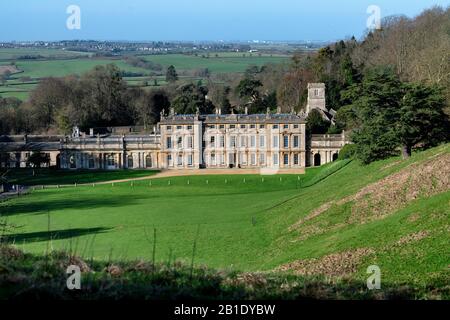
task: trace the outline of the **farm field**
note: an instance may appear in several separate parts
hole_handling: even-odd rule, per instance
[[[145,72],[145,69],[133,67],[127,64],[123,60],[103,59],[73,59],[71,60],[57,60],[35,61],[21,61],[17,62],[18,68],[23,71],[20,75],[20,77],[42,78],[47,77],[61,77],[73,74],[81,74],[90,70],[98,65],[116,64],[121,70],[129,72]]]
[[[208,58],[199,56],[175,54],[169,55],[154,55],[140,56],[145,59],[145,60],[160,64],[166,67],[173,64],[177,70],[189,70],[203,68],[208,68],[210,72],[217,73],[244,72],[250,65],[262,66],[271,63],[281,63],[286,61],[290,58],[287,56],[277,56],[263,55],[259,56],[256,54],[250,55],[249,53],[245,53],[245,57],[243,57],[243,53],[218,53],[216,58],[215,53],[211,53]]]
[[[299,260],[321,262],[324,257],[348,253],[339,268],[353,266],[350,273],[354,279],[365,279],[367,266],[375,264],[381,267],[385,281],[392,283],[406,282],[419,286],[429,283],[444,283],[448,276],[448,240],[450,190],[443,177],[449,169],[450,145],[445,145],[417,154],[407,161],[394,158],[363,166],[354,161],[347,164],[339,161],[325,167],[309,169],[304,176],[258,176],[211,176],[181,177],[139,181],[108,185],[38,190],[29,195],[0,204],[3,219],[19,227],[6,238],[28,252],[43,254],[48,247],[73,251],[86,258],[123,260],[152,259],[154,243],[156,260],[161,262],[177,259],[190,262],[195,242],[195,263],[217,268],[246,271],[272,270],[281,266],[287,270],[302,270],[299,266],[286,264]],[[415,185],[394,184],[405,176],[435,185],[430,192],[420,191],[415,199],[403,201],[400,194]],[[378,202],[384,211],[382,217],[370,207],[353,216],[368,198]],[[428,166],[441,166],[428,178],[420,177],[420,171]],[[363,197],[357,194],[366,188],[378,193],[374,199],[369,192]]]
[[[125,78],[130,85],[142,86],[142,81],[147,80],[149,89],[155,84],[153,79],[157,79],[157,85],[162,87],[166,84],[164,75],[156,76],[149,80],[150,70],[132,66],[126,63],[123,57],[107,58],[94,58],[86,57],[87,54],[53,49],[0,49],[0,66],[8,66],[10,62],[15,62],[19,72],[12,74],[10,78],[4,85],[0,85],[0,97],[16,97],[24,101],[29,97],[29,93],[40,79],[47,77],[62,77],[73,74],[79,75],[92,69],[97,65],[106,65],[112,63],[116,65],[122,70],[130,73],[143,74],[144,76],[129,77]],[[218,52],[210,53],[208,57],[178,54],[144,55],[138,56],[144,59],[161,65],[165,68],[173,64],[180,75],[180,79],[196,81],[202,78],[189,76],[190,72],[201,69],[208,68],[211,73],[242,73],[251,65],[262,66],[269,63],[282,63],[289,60],[290,56],[249,53]],[[37,60],[18,60],[16,58],[24,55],[38,55],[45,58]],[[29,78],[28,83],[21,83],[20,78]],[[188,76],[182,74],[187,72]]]
[[[31,48],[0,48],[0,62],[4,60],[11,60],[19,58],[19,57],[28,55],[31,56],[40,56],[46,58],[64,58],[78,56],[86,56],[90,54],[88,53],[70,51],[55,49],[45,49],[39,48],[35,49]]]

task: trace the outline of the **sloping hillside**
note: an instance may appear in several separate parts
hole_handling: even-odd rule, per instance
[[[422,286],[431,283],[447,284],[450,274],[450,145],[447,144],[424,152],[414,154],[412,158],[406,161],[395,158],[374,163],[368,166],[362,166],[354,162],[327,179],[311,187],[301,191],[295,199],[271,212],[266,219],[275,221],[272,232],[280,234],[265,254],[268,258],[264,268],[293,272],[300,275],[319,274],[363,280],[367,278],[366,270],[369,265],[379,265],[384,280],[390,283],[405,283]]]

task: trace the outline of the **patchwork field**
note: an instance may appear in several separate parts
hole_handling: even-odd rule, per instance
[[[133,67],[127,64],[123,60],[103,59],[75,59],[71,60],[56,60],[34,61],[23,61],[17,62],[18,68],[24,72],[20,74],[20,78],[26,76],[33,78],[56,77],[61,77],[73,74],[81,74],[90,70],[98,65],[116,64],[121,70],[129,72],[145,72],[145,69]]]
[[[210,72],[217,73],[244,72],[250,65],[262,66],[271,63],[281,63],[286,61],[290,58],[287,56],[265,55],[260,56],[256,54],[251,55],[248,53],[211,53],[209,57],[205,57],[190,55],[190,56],[178,54],[168,55],[156,55],[140,56],[146,60],[166,66],[174,65],[177,70],[189,70],[203,68],[208,68]]]
[[[64,50],[54,49],[44,49],[40,48],[36,49],[28,48],[0,48],[0,61],[11,60],[17,59],[24,56],[39,56],[45,58],[64,58],[78,56],[86,56],[90,53],[77,52]]]
[[[148,88],[154,85],[154,79],[158,80],[157,85],[162,86],[166,84],[164,74],[150,77],[151,71],[147,69],[130,66],[122,57],[108,58],[92,58],[87,54],[54,49],[4,49],[0,50],[0,71],[5,68],[11,68],[10,63],[15,62],[17,70],[4,85],[0,85],[0,97],[16,97],[22,100],[26,100],[30,92],[39,80],[46,77],[61,77],[73,74],[81,74],[90,70],[97,65],[115,64],[123,71],[136,74],[140,74],[144,76],[127,77],[126,81],[132,85],[143,86],[143,81],[147,81]],[[192,75],[196,70],[208,68],[211,73],[242,73],[250,66],[260,66],[270,63],[281,63],[289,60],[290,56],[248,53],[218,52],[203,56],[187,55],[179,54],[145,55],[138,56],[144,59],[159,64],[165,68],[171,65],[176,67],[181,79],[188,79],[194,81],[202,80],[202,78]],[[25,60],[17,58],[27,56],[40,56],[37,60],[33,59]],[[21,82],[22,78],[27,78],[27,82]]]
[[[322,274],[330,276],[345,276],[361,280],[366,279],[366,267],[376,264],[381,268],[384,281],[391,283],[406,283],[416,286],[445,286],[449,276],[450,177],[450,145],[445,145],[425,152],[414,154],[410,160],[405,161],[395,158],[363,166],[354,161],[350,163],[336,162],[328,166],[310,169],[304,176],[203,176],[170,178],[71,188],[36,190],[29,195],[0,204],[2,217],[18,227],[5,238],[26,251],[41,254],[48,249],[65,249],[87,258],[125,260],[156,258],[160,262],[177,259],[188,261],[194,258],[196,264],[206,264],[210,267],[245,271],[274,270],[288,271],[297,274]]]

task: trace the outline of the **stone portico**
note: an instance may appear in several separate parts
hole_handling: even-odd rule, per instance
[[[61,153],[61,169],[77,169],[81,168],[86,169],[109,170],[120,169],[156,169],[160,168],[160,148],[159,135],[140,136],[121,136],[103,136],[67,138],[62,142]]]
[[[313,134],[310,141],[309,156],[308,166],[318,166],[332,162],[337,160],[339,153],[343,146],[350,143],[344,132],[341,134],[325,134],[321,135],[317,134]]]

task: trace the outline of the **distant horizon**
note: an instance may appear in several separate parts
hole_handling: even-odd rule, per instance
[[[169,39],[153,40],[143,40],[135,39],[137,40],[117,39],[81,39],[61,39],[49,40],[45,39],[27,40],[20,40],[0,41],[0,43],[27,43],[46,42],[50,43],[61,42],[71,42],[82,41],[86,42],[90,41],[101,42],[116,42],[143,43],[161,42],[174,43],[214,43],[235,44],[242,43],[265,44],[276,44],[287,43],[304,44],[325,43],[329,42],[338,41],[342,39],[320,40],[299,39],[297,40],[269,40],[265,39],[259,40],[248,40],[244,39],[240,40],[192,40],[188,39],[184,40]]]
[[[1,19],[0,29],[9,30],[0,34],[0,42],[26,42],[43,41],[48,42],[78,40],[148,42],[154,41],[191,42],[242,42],[257,39],[262,41],[287,42],[305,41],[316,42],[330,42],[354,36],[360,40],[367,29],[368,7],[375,4],[380,8],[381,18],[394,15],[416,16],[425,9],[438,5],[445,8],[450,5],[450,0],[391,1],[387,0],[349,0],[344,4],[329,0],[316,0],[312,2],[304,0],[251,0],[244,2],[236,0],[218,1],[212,4],[207,0],[167,0],[163,2],[139,0],[100,0],[96,1],[82,0],[44,0],[31,2],[24,0],[2,0],[0,4]],[[72,5],[76,5],[80,10],[80,29],[67,29],[68,9]]]

